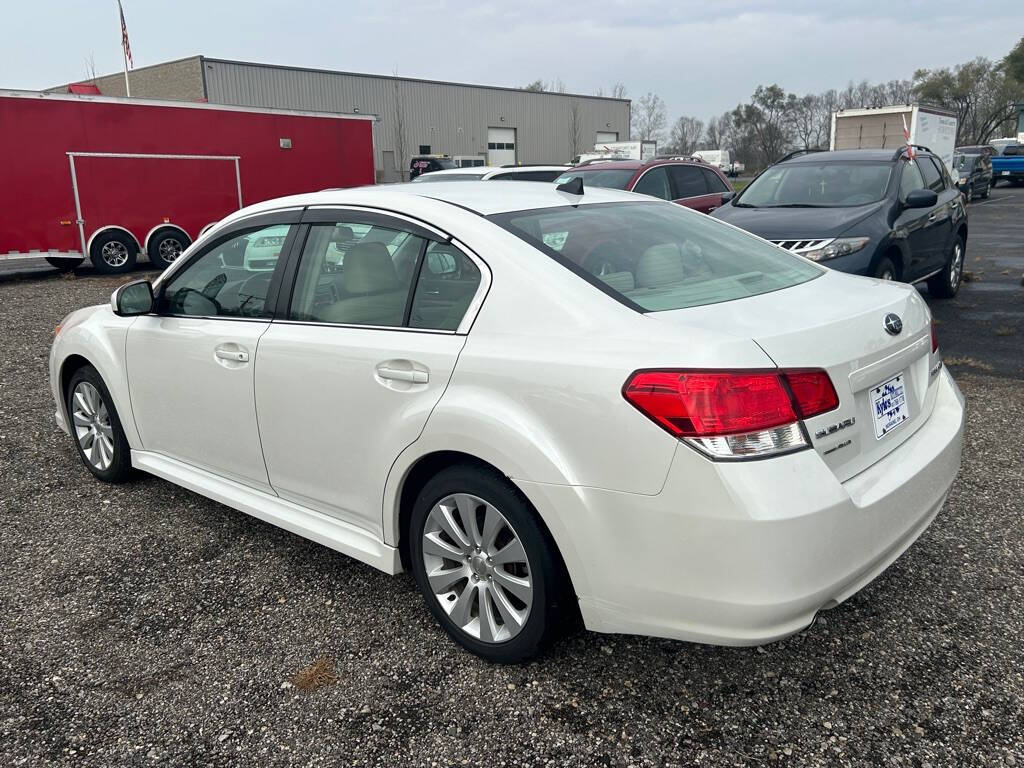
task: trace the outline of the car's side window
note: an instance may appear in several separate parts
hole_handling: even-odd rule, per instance
[[[377,326],[402,326],[411,287],[426,240],[401,229],[363,223],[339,221],[335,224],[313,224],[310,228],[303,248],[288,319],[311,322]]]
[[[717,174],[708,169],[701,169],[705,176],[709,192],[715,194],[729,191],[729,188]]]
[[[667,169],[663,166],[648,170],[637,182],[632,191],[637,193],[650,195],[656,197],[666,200],[671,200],[672,196]]]
[[[942,192],[944,188],[944,183],[940,172],[931,158],[927,157],[921,157],[917,159],[924,181],[924,183],[927,188],[937,192]]]
[[[704,195],[708,193],[708,189],[702,169],[696,166],[686,165],[675,165],[668,168],[675,187],[675,198],[680,199]]]
[[[426,250],[418,278],[409,320],[410,327],[443,330],[456,330],[476,293],[481,279],[480,271],[471,259],[450,243],[430,242]]]
[[[161,294],[160,311],[165,314],[188,316],[257,318],[265,316],[267,294],[284,245],[293,225],[278,224],[245,231],[218,242],[172,277]]]
[[[900,201],[906,200],[910,192],[925,187],[922,175],[918,167],[918,162],[904,162],[900,184]]]

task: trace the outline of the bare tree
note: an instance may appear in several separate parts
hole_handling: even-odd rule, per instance
[[[578,99],[572,99],[569,106],[568,119],[568,137],[569,159],[572,160],[582,152],[582,123],[581,106]]]
[[[393,124],[395,156],[400,181],[406,181],[408,170],[407,166],[406,141],[404,122],[404,97],[400,88],[400,84],[395,71],[393,82],[393,88],[395,119]]]
[[[546,90],[546,86],[543,80],[538,79],[522,87],[522,90],[534,92],[542,92]]]
[[[914,95],[922,101],[946,108],[956,113],[958,123],[956,140],[958,144],[984,143],[1016,113],[1016,103],[1024,86],[1012,76],[1008,76],[1003,64],[994,64],[987,59],[980,57],[951,69],[919,70],[914,75]]]
[[[727,149],[732,145],[733,125],[731,112],[727,112],[717,117],[711,117],[708,121],[704,138],[702,142],[702,149]]]
[[[676,120],[671,129],[668,152],[675,154],[690,156],[697,149],[698,143],[704,134],[704,123],[695,117],[682,116]]]
[[[666,112],[664,103],[658,95],[649,92],[634,102],[632,113],[631,129],[635,139],[642,140],[655,140],[660,138],[666,124]]]
[[[620,82],[615,82],[606,95],[605,90],[602,86],[598,88],[595,95],[599,97],[605,97],[617,99],[625,99],[627,91],[625,86]]]
[[[753,95],[751,103],[739,105],[733,112],[733,121],[743,143],[755,151],[755,157],[762,166],[775,162],[789,146],[791,141],[787,123],[787,107],[789,99],[781,87],[774,84],[770,86],[758,86]]]

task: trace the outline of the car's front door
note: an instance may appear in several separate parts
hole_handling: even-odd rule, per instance
[[[935,217],[933,208],[909,208],[904,205],[907,197],[911,191],[927,188],[920,170],[921,157],[913,161],[902,162],[899,198],[901,209],[892,227],[905,240],[909,257],[905,262],[902,278],[905,282],[916,279],[925,274],[934,256],[935,245],[934,240]]]
[[[300,238],[304,240],[291,283],[290,298],[282,296],[282,310],[260,341],[255,380],[256,402],[262,445],[271,484],[280,497],[340,518],[375,535],[382,535],[382,495],[389,470],[401,451],[416,440],[447,385],[466,338],[459,326],[481,284],[481,271],[470,257],[435,233],[399,217],[339,209],[307,211]]]
[[[258,341],[270,325],[271,307],[276,299],[281,254],[294,238],[300,211],[292,211],[251,220],[220,236],[173,273],[157,292],[157,313],[138,317],[127,332],[126,356],[133,415],[145,450],[167,456],[251,487],[270,491],[256,423],[253,373]]]
[[[703,167],[695,165],[680,164],[668,166],[669,174],[674,189],[673,198],[674,202],[704,213],[709,213],[721,205],[721,190],[713,194],[709,189]]]

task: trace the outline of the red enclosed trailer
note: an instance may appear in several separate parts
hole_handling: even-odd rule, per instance
[[[258,109],[196,103],[0,90],[0,260],[44,256],[53,266],[72,268],[88,257],[101,272],[124,272],[132,269],[140,253],[156,265],[164,268],[209,225],[242,206],[289,194],[374,183],[373,117]]]

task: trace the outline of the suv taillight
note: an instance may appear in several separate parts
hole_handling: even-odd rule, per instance
[[[671,434],[687,441],[714,458],[738,458],[770,455],[805,447],[808,443],[798,421],[838,408],[838,396],[825,370],[802,370],[764,371],[638,371],[632,375],[623,388],[623,396],[638,410]]]

